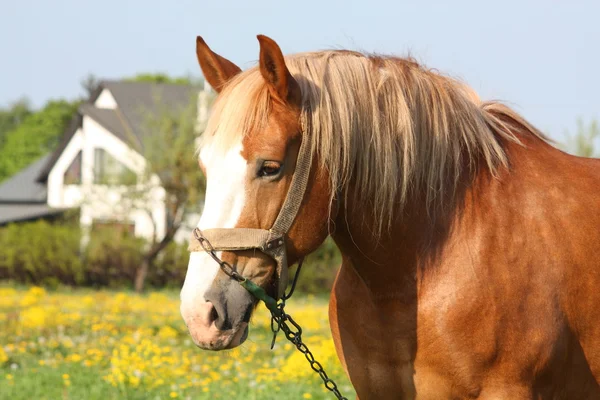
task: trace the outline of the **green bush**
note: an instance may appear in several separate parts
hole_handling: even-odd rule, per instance
[[[305,258],[304,262],[296,288],[298,292],[317,294],[322,293],[329,293],[341,264],[341,256],[332,238],[328,237],[322,245],[314,252]],[[290,272],[290,281],[296,269],[295,267]]]
[[[76,223],[62,221],[58,223],[50,223],[44,220],[28,223],[13,224],[0,228],[0,280],[10,280],[21,283],[51,286],[62,284],[77,286],[108,287],[131,287],[136,271],[140,264],[143,250],[147,243],[142,239],[133,237],[127,233],[108,230],[96,230],[91,233],[87,245],[83,245],[81,230]],[[148,285],[156,287],[172,286],[177,287],[183,285],[189,255],[186,244],[171,243],[163,252],[152,267],[147,278]]]
[[[90,240],[85,252],[85,266],[86,284],[90,286],[115,287],[130,287],[134,280],[137,269],[141,263],[144,248],[148,245],[146,241],[140,238],[133,237],[129,234],[107,231],[98,231],[91,234]],[[171,243],[163,251],[150,269],[147,277],[146,284],[152,287],[181,287],[185,277],[189,255],[186,244]]]
[[[182,287],[187,269],[189,257],[188,247],[188,243],[180,244],[172,242],[168,246],[160,255],[154,266],[150,270],[147,280],[147,284],[154,287],[173,287],[178,289]]]
[[[71,221],[53,223],[38,221],[29,223],[13,224],[0,228],[0,280],[10,280],[21,283],[54,286],[61,284],[77,286],[108,287],[116,288],[132,286],[136,271],[140,264],[144,247],[148,244],[142,239],[133,237],[127,233],[108,230],[96,230],[91,233],[87,245],[83,246],[82,233],[77,224]],[[329,292],[342,258],[330,237],[317,251],[307,257],[297,287],[298,292],[318,293]],[[150,270],[146,282],[149,287],[181,287],[184,281],[189,257],[186,244],[171,243],[160,255]]]
[[[0,279],[10,279],[18,282],[50,286],[60,283],[75,285],[84,284],[85,276],[82,261],[79,256],[80,238],[80,231],[77,227],[57,225],[42,221],[31,223],[8,225],[0,229]]]
[[[84,261],[86,278],[85,283],[90,286],[103,287],[131,287],[137,268],[140,264],[143,247],[145,244],[144,240],[133,237],[127,234],[109,230],[103,230],[90,233],[90,240],[84,251]]]

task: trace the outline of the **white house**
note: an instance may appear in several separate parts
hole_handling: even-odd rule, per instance
[[[121,197],[122,177],[130,175],[134,180],[143,173],[146,161],[142,154],[148,113],[157,112],[160,107],[179,107],[186,106],[197,97],[198,130],[203,127],[207,115],[209,87],[198,92],[193,86],[142,82],[104,81],[88,103],[82,104],[56,150],[35,162],[0,185],[0,224],[43,218],[51,218],[69,209],[78,208],[80,212],[80,223],[85,228],[103,225],[118,225],[138,236],[150,238],[155,234],[158,239],[165,235],[167,220],[166,209],[163,201],[165,193],[156,177],[156,185],[145,199],[144,207],[136,208],[129,205],[125,207]],[[188,233],[184,231],[177,235],[176,240],[187,238]],[[116,176],[120,177],[119,183],[112,179]]]

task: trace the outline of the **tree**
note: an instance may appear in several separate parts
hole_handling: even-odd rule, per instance
[[[96,76],[90,73],[84,78],[79,82],[84,90],[86,99],[90,99],[96,92],[99,88],[100,86],[100,82]]]
[[[5,134],[16,128],[28,116],[32,113],[29,102],[25,97],[12,103],[8,109],[0,109],[0,144],[1,146]]]
[[[567,141],[566,150],[572,153],[584,157],[599,157],[600,155],[596,150],[597,141],[600,139],[600,128],[597,121],[592,121],[587,127],[585,124],[580,118],[577,122],[577,132],[573,135],[567,134]]]
[[[10,117],[6,123],[10,128],[4,135],[3,142],[0,148],[0,181],[4,180],[55,148],[60,138],[63,134],[79,105],[79,101],[71,102],[64,100],[51,100],[40,110],[36,112],[30,112],[27,103],[18,104],[11,124]]]
[[[200,132],[197,122],[196,98],[187,105],[177,108],[163,103],[157,98],[157,105],[150,110],[141,110],[145,122],[141,149],[137,149],[145,159],[143,169],[133,180],[130,172],[122,170],[114,177],[108,177],[111,182],[110,190],[117,192],[118,196],[113,196],[114,203],[109,205],[112,213],[125,220],[133,212],[146,214],[153,225],[153,235],[143,250],[140,264],[137,269],[134,284],[135,290],[139,292],[143,291],[147,275],[157,259],[172,241],[181,227],[185,225],[190,215],[199,212],[205,189],[205,182],[193,149]],[[106,202],[106,187],[92,187],[86,201],[91,205],[99,200]],[[159,226],[163,222],[161,214],[156,212],[164,204],[166,209],[167,221],[164,235],[158,236]]]
[[[132,186],[133,190],[129,192],[129,197],[134,200],[140,197],[139,188],[145,193],[151,193],[159,184],[164,191],[164,201],[166,206],[167,218],[166,234],[161,238],[157,238],[156,233],[144,252],[141,264],[137,271],[134,285],[137,292],[142,291],[149,270],[158,256],[173,240],[177,232],[185,222],[188,216],[199,211],[199,205],[203,197],[205,189],[205,181],[198,164],[196,156],[192,150],[198,137],[196,98],[183,108],[174,110],[162,107],[158,113],[148,115],[145,134],[147,138],[144,142],[144,156],[147,161],[146,168],[138,185]],[[146,209],[148,215],[152,216],[152,210]],[[152,203],[142,202],[148,207]]]

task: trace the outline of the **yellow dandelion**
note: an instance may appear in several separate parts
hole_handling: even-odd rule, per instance
[[[21,312],[20,317],[20,321],[23,327],[27,329],[33,328],[44,327],[47,317],[46,312],[43,308],[38,306],[34,306],[26,309]]]
[[[171,392],[170,392],[169,396],[172,398],[176,398],[178,397],[178,393],[177,393],[173,391]]]
[[[0,364],[2,364],[8,361],[8,356],[4,350],[3,347],[0,346]]]
[[[82,357],[78,354],[73,354],[70,356],[70,360],[73,362],[77,362],[81,361]]]
[[[304,399],[311,399],[312,397],[313,396],[309,393],[304,393],[303,396]]]

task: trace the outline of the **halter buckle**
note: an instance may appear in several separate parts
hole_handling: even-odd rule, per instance
[[[269,241],[265,244],[265,249],[268,250],[272,250],[277,248],[283,246],[284,242],[284,241],[283,237],[279,237]]]

